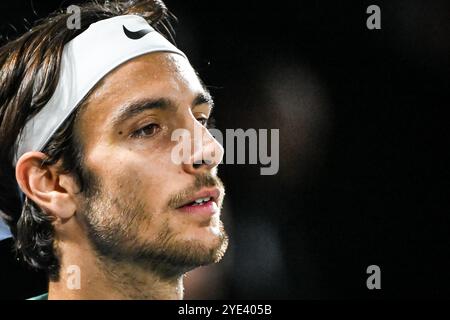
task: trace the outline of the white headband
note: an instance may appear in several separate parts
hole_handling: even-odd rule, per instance
[[[153,52],[171,52],[179,54],[186,58],[184,54],[150,26],[144,18],[134,15],[124,15],[102,20],[93,24],[85,31],[66,44],[62,54],[61,67],[58,84],[52,97],[39,113],[28,121],[17,141],[17,152],[14,161],[14,165],[23,154],[30,151],[41,151],[56,131],[96,84],[107,74],[121,64],[140,55]]]
[[[17,152],[14,159],[14,166],[23,154],[30,151],[41,151],[61,125],[100,80],[111,71],[123,63],[131,59],[144,54],[154,52],[170,52],[179,54],[186,58],[184,54],[150,26],[144,18],[134,15],[124,15],[102,20],[93,24],[85,31],[66,44],[63,51],[58,84],[52,97],[39,113],[28,121],[17,140]],[[0,217],[0,240],[10,236],[8,229]]]

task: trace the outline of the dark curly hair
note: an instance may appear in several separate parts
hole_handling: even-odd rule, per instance
[[[32,201],[26,198],[22,201],[15,177],[15,169],[12,163],[16,148],[15,141],[28,120],[42,109],[51,97],[57,85],[62,54],[65,44],[88,28],[90,24],[119,15],[134,14],[144,17],[154,28],[167,37],[172,38],[170,19],[175,19],[168,11],[164,3],[159,0],[137,0],[133,1],[92,1],[86,4],[79,5],[81,16],[81,29],[67,29],[67,21],[71,14],[61,10],[40,21],[26,33],[0,48],[0,210],[3,211],[2,218],[9,224],[14,240],[14,248],[20,258],[34,268],[45,270],[50,279],[57,279],[59,272],[58,254],[54,249],[54,230],[51,217]],[[41,165],[51,165],[60,160],[63,172],[74,174],[82,192],[88,192],[90,178],[82,166],[83,150],[73,131],[79,112],[83,107],[83,102],[57,131],[42,151],[47,156]]]

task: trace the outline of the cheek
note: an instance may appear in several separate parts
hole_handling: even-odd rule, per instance
[[[105,148],[100,148],[96,150],[95,156],[92,152],[86,163],[100,179],[103,187],[111,196],[119,197],[123,199],[132,198],[142,202],[148,210],[156,213],[162,210],[167,203],[168,199],[168,195],[176,189],[176,185],[173,175],[179,170],[172,163],[169,156],[160,153],[150,154],[138,153],[134,151],[121,148],[117,148],[115,152],[111,149],[106,152]]]

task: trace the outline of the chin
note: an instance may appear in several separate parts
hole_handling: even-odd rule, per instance
[[[199,251],[203,251],[209,257],[210,263],[218,262],[222,257],[227,249],[228,243],[228,239],[227,235],[224,230],[220,227],[215,227],[209,226],[207,227],[197,228],[194,230],[186,230],[186,232],[182,237],[180,234],[177,240],[184,243],[188,246],[194,246],[198,249],[203,248]]]
[[[190,228],[184,232],[183,239],[178,240],[183,240],[187,242],[194,242],[200,244],[205,247],[209,249],[213,249],[220,246],[225,236],[224,231],[219,227],[208,226],[204,227],[200,227]]]

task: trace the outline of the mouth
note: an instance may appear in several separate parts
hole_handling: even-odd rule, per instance
[[[187,213],[192,214],[213,215],[219,211],[218,200],[221,194],[220,190],[217,188],[210,189],[203,189],[185,201],[182,205],[177,208],[177,210]]]

